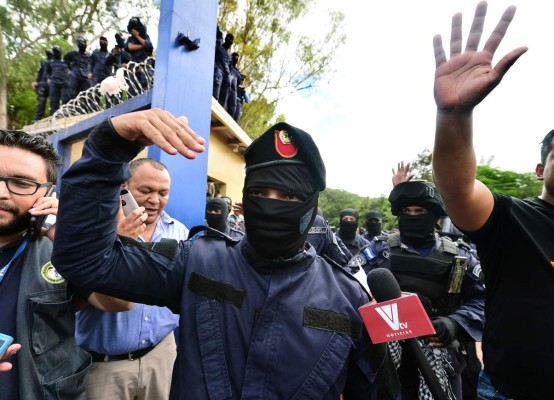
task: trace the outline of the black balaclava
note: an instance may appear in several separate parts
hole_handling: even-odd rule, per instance
[[[108,43],[107,38],[102,36],[99,40],[100,50],[104,52],[106,52],[108,48]]]
[[[367,222],[365,226],[367,232],[367,236],[370,237],[374,237],[380,235],[382,230],[382,223],[380,222],[377,223],[373,222]]]
[[[225,37],[224,44],[221,46],[228,50],[230,49],[234,42],[234,35],[230,33],[228,33]]]
[[[359,215],[356,210],[352,209],[345,209],[341,211],[340,215],[339,230],[339,234],[341,238],[349,239],[353,239],[357,232]],[[341,219],[345,216],[353,216],[355,219],[355,221],[344,221]]]
[[[86,45],[86,40],[82,37],[78,37],[77,40],[77,46],[79,50],[79,52],[83,53],[86,51],[87,43]]]
[[[56,45],[55,44],[52,48],[53,56],[55,60],[61,60],[62,56],[62,51],[60,46]]]
[[[432,247],[435,243],[435,227],[439,217],[433,212],[426,212],[428,213],[416,215],[410,215],[402,213],[398,214],[398,221],[401,239],[402,242],[408,245],[424,248]]]
[[[310,172],[306,166],[298,164],[280,164],[265,168],[257,169],[248,173],[245,179],[245,183],[243,201],[245,224],[248,241],[258,253],[268,258],[291,258],[303,249],[310,228],[316,215],[319,192]],[[248,195],[248,190],[253,187],[279,189],[303,199],[303,202],[293,202]]]
[[[365,220],[366,220],[365,227],[367,231],[367,237],[374,237],[380,235],[382,230],[382,221],[381,223],[382,215],[377,211],[370,211],[366,213]],[[371,220],[378,220],[378,222],[374,222]]]
[[[52,49],[47,49],[46,52],[47,60],[50,61],[53,59],[53,53]]]
[[[214,198],[207,201],[205,217],[207,222],[210,227],[219,231],[224,232],[227,225],[226,223],[229,211],[227,202],[220,198]],[[210,210],[218,210],[222,212],[219,214],[211,214],[207,212]]]

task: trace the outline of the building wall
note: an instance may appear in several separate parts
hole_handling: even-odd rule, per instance
[[[230,197],[235,202],[240,202],[242,198],[242,191],[245,173],[244,172],[244,158],[240,152],[236,153],[232,151],[232,147],[228,145],[225,137],[217,132],[212,131],[210,135],[210,139],[208,161],[208,177],[216,181],[219,185],[221,194]],[[82,156],[84,138],[70,144],[64,153],[69,155],[71,165]],[[146,148],[136,158],[143,158],[148,156]]]
[[[239,152],[233,152],[232,147],[228,145],[225,136],[213,131],[210,133],[210,148],[208,156],[208,177],[220,184],[220,191],[222,195],[231,197],[233,203],[242,201],[242,191],[245,174],[244,170],[245,164],[243,155]]]

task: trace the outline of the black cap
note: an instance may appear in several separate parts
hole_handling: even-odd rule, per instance
[[[433,212],[439,217],[448,215],[447,213],[441,197],[434,184],[426,181],[407,181],[396,185],[391,192],[389,196],[389,201],[391,204],[391,208],[392,214],[396,216],[401,212],[403,208],[410,206],[419,206],[427,209],[428,211]]]
[[[345,216],[351,216],[355,218],[357,222],[359,220],[359,216],[358,212],[354,209],[350,208],[346,208],[340,212],[340,219]]]
[[[372,210],[366,213],[365,218],[367,220],[373,219],[377,219],[381,220],[382,218],[382,216],[380,212]]]
[[[326,173],[325,166],[318,149],[315,143],[310,135],[302,130],[295,127],[284,122],[280,122],[269,129],[263,134],[251,143],[244,153],[246,164],[246,173],[258,169],[276,165],[292,165],[294,164],[306,166],[313,175],[313,177],[318,186],[320,191],[324,190],[326,186]]]
[[[86,45],[86,39],[84,37],[80,36],[76,38],[76,42],[79,44],[83,44]]]

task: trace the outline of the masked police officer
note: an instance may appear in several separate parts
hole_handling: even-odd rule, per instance
[[[204,140],[195,134],[185,121],[161,110],[148,110],[114,117],[95,128],[86,141],[83,156],[64,175],[53,262],[61,273],[72,281],[150,303],[168,306],[180,315],[180,344],[172,382],[172,397],[185,399],[298,398],[338,399],[341,393],[348,399],[398,398],[393,374],[389,385],[381,385],[381,375],[390,373],[387,349],[380,345],[371,345],[357,308],[368,301],[368,296],[356,280],[340,267],[327,264],[305,240],[316,214],[319,192],[325,188],[325,168],[316,145],[308,134],[286,123],[277,124],[252,143],[245,153],[246,169],[243,201],[247,235],[239,242],[225,240],[163,241],[149,246],[116,236],[115,228],[120,186],[129,176],[127,163],[135,157],[144,144],[155,142],[167,152],[193,158],[203,149]]]
[[[436,351],[426,351],[437,358],[435,371],[442,379],[443,387],[457,399],[462,400],[462,381],[461,374],[468,360],[475,366],[475,341],[481,341],[484,319],[485,290],[479,278],[480,268],[479,262],[466,248],[460,248],[447,237],[439,237],[435,230],[439,218],[447,215],[440,195],[432,183],[421,181],[410,181],[397,184],[391,192],[389,198],[392,214],[398,217],[399,234],[391,234],[386,239],[377,238],[350,261],[350,266],[361,265],[366,272],[378,267],[388,268],[393,272],[402,290],[418,294],[436,330],[436,334],[428,339],[428,345]],[[419,375],[414,362],[407,353],[403,356],[399,369],[403,399],[418,399],[420,388]]]
[[[35,116],[34,121],[40,120],[43,116],[45,111],[46,103],[49,94],[48,87],[46,72],[46,67],[49,62],[53,60],[53,54],[52,49],[48,48],[46,52],[47,59],[41,61],[36,77],[32,84],[37,94],[37,107]]]
[[[358,233],[359,214],[355,209],[347,208],[340,212],[340,216],[338,235],[339,237],[353,255],[356,255],[363,248],[369,244],[368,240]]]
[[[90,82],[88,78],[89,71],[88,66],[90,55],[86,50],[87,46],[86,38],[80,36],[76,39],[78,50],[69,52],[64,56],[64,60],[68,65],[71,72],[68,83],[70,100],[74,98],[82,91],[87,90],[90,86]]]
[[[62,55],[61,46],[55,45],[52,48],[53,56],[53,60],[46,65],[46,72],[47,82],[49,86],[50,114],[52,115],[60,108],[60,101],[64,104],[69,101],[68,86],[68,79],[69,69],[67,64],[61,59]]]
[[[244,232],[229,225],[228,221],[228,217],[231,206],[222,198],[212,198],[207,201],[206,205],[205,218],[207,226],[197,226],[192,228],[189,233],[189,238],[193,238],[198,233],[204,231],[206,236],[212,236],[221,238],[225,236],[239,240],[244,236]]]

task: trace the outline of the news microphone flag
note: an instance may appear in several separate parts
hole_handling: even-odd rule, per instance
[[[412,338],[434,334],[435,330],[417,294],[402,292],[400,297],[395,299],[381,302],[373,301],[358,308],[367,330],[373,343],[379,343]]]

